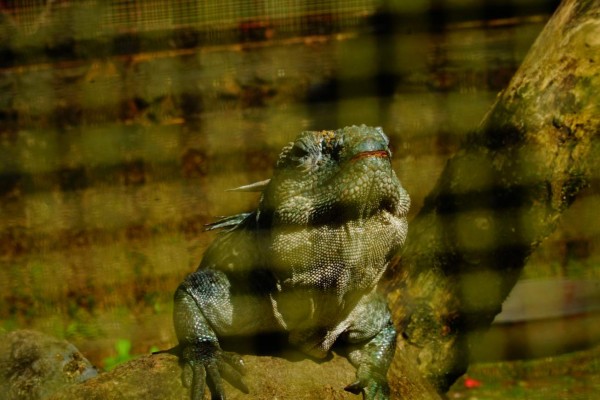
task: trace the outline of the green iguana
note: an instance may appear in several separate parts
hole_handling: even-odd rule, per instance
[[[191,388],[191,399],[203,399],[206,382],[210,386],[213,398],[225,399],[222,377],[247,393],[247,388],[242,380],[243,363],[239,355],[221,350],[220,340],[232,336],[252,336],[273,331],[285,334],[288,342],[310,356],[320,358],[327,356],[335,341],[349,344],[348,358],[357,369],[355,382],[344,388],[353,393],[363,393],[363,399],[389,399],[389,389],[386,374],[394,353],[396,334],[385,299],[375,289],[391,258],[403,244],[407,230],[406,214],[411,200],[392,170],[388,140],[381,128],[349,126],[335,131],[306,131],[284,148],[277,162],[272,179],[237,189],[263,192],[256,211],[222,219],[211,227],[226,230],[208,248],[197,271],[188,276],[175,292],[174,323],[179,342],[184,384]]]

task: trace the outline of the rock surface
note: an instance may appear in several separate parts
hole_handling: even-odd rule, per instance
[[[17,330],[0,337],[0,398],[8,400],[37,400],[46,399],[58,390],[97,376],[97,371],[85,357],[71,344],[66,341],[57,339],[38,332],[27,330]]]
[[[267,356],[245,356],[244,360],[247,368],[245,379],[251,394],[245,394],[224,382],[227,399],[303,399],[307,400],[318,399],[359,399],[360,397],[344,391],[343,387],[354,380],[354,369],[345,358],[335,355],[330,361],[319,363],[306,359],[292,362],[282,358]],[[176,356],[169,354],[157,354],[140,357],[84,383],[66,388],[52,396],[50,400],[111,399],[133,400],[141,399],[154,400],[189,399],[189,390],[183,387],[181,381],[181,368]],[[208,390],[204,396],[209,398]]]

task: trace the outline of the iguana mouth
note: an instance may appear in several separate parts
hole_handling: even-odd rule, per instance
[[[375,150],[371,151],[364,151],[357,154],[351,158],[351,161],[354,161],[365,158],[370,157],[389,158],[389,154],[388,151],[384,150]]]

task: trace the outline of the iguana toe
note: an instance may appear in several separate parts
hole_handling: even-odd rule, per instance
[[[363,393],[363,400],[388,400],[390,397],[390,388],[384,376],[379,376],[381,375],[376,373],[371,376],[366,376],[360,377],[354,382],[345,387],[344,390],[354,394],[358,394]]]
[[[241,378],[245,373],[243,361],[240,356],[234,353],[224,352],[219,348],[205,343],[201,345],[189,346],[184,350],[184,367],[182,377],[183,385],[191,388],[191,400],[203,400],[205,390],[207,383],[211,391],[211,399],[216,400],[226,400],[222,379],[225,379],[237,388],[245,393],[249,393],[248,388]]]

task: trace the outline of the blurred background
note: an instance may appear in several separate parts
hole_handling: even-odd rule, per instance
[[[195,269],[214,233],[203,233],[203,225],[220,216],[253,209],[258,199],[255,194],[225,193],[225,189],[268,178],[281,148],[303,130],[333,129],[354,124],[380,125],[390,138],[395,170],[413,199],[412,216],[417,212],[449,156],[456,150],[463,136],[477,127],[499,91],[506,85],[555,8],[559,0],[320,0],[124,1],[18,0],[0,2],[0,333],[30,327],[72,341],[96,366],[109,368],[120,359],[177,344],[171,320],[172,294],[183,277]],[[597,311],[600,252],[599,212],[600,186],[596,179],[565,214],[557,230],[530,259],[522,278],[542,284],[524,291],[534,298],[558,292],[550,303],[567,331],[572,317]],[[598,334],[598,319],[590,319],[578,328],[585,346],[593,343]],[[518,321],[550,318],[542,312],[531,316],[524,312],[505,316],[505,325],[518,328]],[[575,306],[568,306],[568,293],[582,293],[583,284],[587,290]],[[538,356],[527,349],[517,351],[511,358]],[[558,328],[545,326],[537,330],[555,332]],[[494,354],[491,358],[506,359],[508,354]]]

